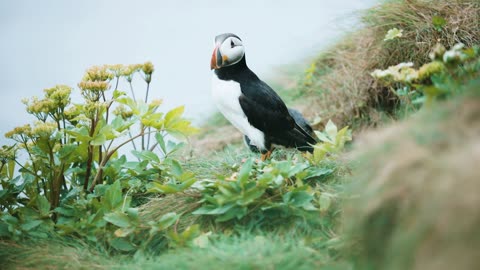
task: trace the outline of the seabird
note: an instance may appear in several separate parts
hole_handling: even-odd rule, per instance
[[[317,140],[314,136],[299,125],[292,116],[283,101],[273,89],[264,82],[252,71],[246,66],[245,51],[242,41],[236,34],[226,33],[215,37],[214,51],[211,60],[211,68],[214,72],[212,79],[212,97],[221,113],[242,133],[249,138],[251,144],[257,148],[262,154],[261,159],[264,160],[270,157],[273,144],[279,144],[289,147],[294,147],[302,151],[313,151],[312,145],[316,144]]]

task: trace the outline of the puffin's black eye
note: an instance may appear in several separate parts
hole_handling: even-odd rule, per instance
[[[235,45],[235,44],[232,39],[230,44],[231,46],[232,49]]]

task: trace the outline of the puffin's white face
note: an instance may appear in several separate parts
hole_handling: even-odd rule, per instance
[[[233,35],[228,35],[225,34],[217,36],[215,46],[212,57],[211,62],[211,69],[218,69],[224,67],[233,65],[239,62],[243,57],[245,53],[244,47],[241,40],[237,37]]]

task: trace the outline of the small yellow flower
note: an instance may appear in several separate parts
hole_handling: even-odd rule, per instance
[[[114,74],[110,72],[106,66],[93,66],[87,70],[83,78],[83,81],[108,81],[113,79],[114,78]]]
[[[32,136],[39,137],[49,138],[57,129],[57,124],[53,122],[47,122],[37,121],[34,126],[32,132]]]
[[[114,76],[118,78],[118,77],[122,76],[122,73],[124,69],[124,65],[120,64],[115,64],[111,65],[105,65],[105,68],[112,72]]]
[[[446,70],[444,63],[439,61],[435,61],[430,63],[425,64],[419,69],[418,74],[418,80],[420,80],[420,81],[431,77],[431,76],[435,74],[441,73]]]
[[[109,89],[110,86],[108,82],[104,81],[83,81],[79,83],[78,82],[78,87],[83,91],[103,92]]]
[[[70,96],[72,89],[71,87],[64,85],[56,85],[55,87],[47,89],[44,89],[46,99],[50,99],[54,104],[56,107],[61,108],[65,108],[69,103],[70,105]]]
[[[18,127],[16,127],[12,130],[6,133],[5,136],[7,138],[15,139],[16,136],[23,136],[27,137],[31,136],[32,132],[32,128],[31,128],[30,124],[26,124],[26,125]]]
[[[149,61],[147,62],[145,62],[142,67],[142,71],[147,75],[151,75],[154,71],[154,65]]]
[[[120,105],[116,107],[113,112],[114,115],[120,116],[125,120],[133,116],[133,112],[131,110],[127,110],[127,109],[124,105]]]
[[[94,117],[97,113],[98,112],[102,112],[107,109],[107,105],[105,102],[91,101],[87,101],[84,106],[84,111],[88,118],[90,118]]]

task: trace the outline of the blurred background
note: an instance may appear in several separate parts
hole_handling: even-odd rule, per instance
[[[296,63],[302,68],[303,59],[314,56],[318,51],[334,41],[358,24],[358,11],[372,6],[376,0],[348,0],[326,1],[309,0],[293,1],[221,1],[217,0],[195,1],[98,1],[23,0],[21,1],[0,1],[0,82],[2,94],[0,101],[0,143],[6,142],[3,134],[14,127],[31,121],[20,99],[27,97],[43,95],[43,89],[59,84],[65,84],[75,88],[87,68],[93,65],[112,64],[130,64],[151,61],[155,66],[149,99],[160,98],[164,100],[165,110],[182,104],[186,105],[186,116],[198,124],[215,110],[210,97],[210,86],[211,72],[209,67],[214,35],[225,32],[233,32],[242,38],[246,47],[247,61],[251,69],[264,79],[276,76],[282,65]],[[137,78],[135,88],[139,96],[144,96],[144,81]],[[128,91],[126,84],[120,84],[119,90]],[[80,98],[79,93],[74,90],[74,97]]]

